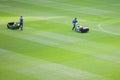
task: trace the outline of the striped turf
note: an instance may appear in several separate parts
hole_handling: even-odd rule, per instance
[[[94,0],[0,0],[0,80],[119,80],[120,78],[120,27],[119,29],[120,23],[119,12],[120,0],[106,0],[102,1]],[[77,17],[80,25],[86,25],[90,27],[90,32],[83,34],[75,32],[71,30],[72,25],[71,22],[74,17]],[[25,22],[23,31],[18,30],[12,31],[14,30],[8,30],[6,27],[7,22],[12,21],[18,22],[20,15],[24,16],[23,17]]]

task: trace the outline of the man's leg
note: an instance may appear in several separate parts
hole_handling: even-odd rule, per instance
[[[74,30],[75,26],[75,24],[73,24],[73,26],[72,30]]]
[[[21,30],[23,30],[23,24],[20,25]]]

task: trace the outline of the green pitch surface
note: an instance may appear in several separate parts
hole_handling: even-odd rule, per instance
[[[120,80],[120,8],[119,10],[120,4],[120,0],[0,0],[0,80]],[[90,30],[88,33],[78,33],[72,30],[72,18],[77,17],[80,25],[89,26]],[[7,29],[6,24],[11,21],[18,22],[21,15],[23,16],[24,20],[24,31],[16,30],[11,30]]]

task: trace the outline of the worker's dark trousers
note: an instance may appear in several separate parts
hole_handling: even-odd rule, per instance
[[[74,30],[76,26],[74,23],[73,26],[72,30]]]
[[[23,29],[23,23],[20,23],[20,27],[22,31]]]

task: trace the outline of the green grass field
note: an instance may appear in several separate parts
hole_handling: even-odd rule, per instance
[[[120,80],[120,8],[119,10],[120,4],[120,0],[0,0],[0,80]],[[21,15],[23,16],[24,20],[24,31],[16,30],[8,30],[6,26],[8,22],[15,21],[13,22],[18,22]],[[89,26],[90,30],[88,33],[78,33],[72,30],[72,20],[77,17],[80,25]]]

